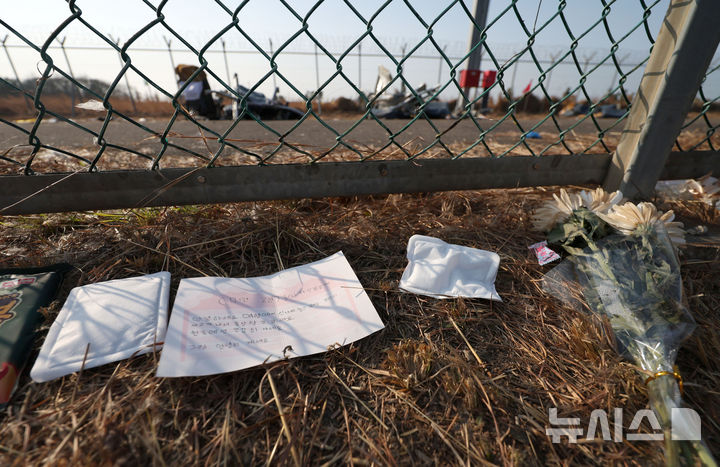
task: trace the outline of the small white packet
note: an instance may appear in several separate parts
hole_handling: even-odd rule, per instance
[[[482,298],[498,301],[502,301],[494,286],[500,259],[496,253],[473,248],[450,244],[433,237],[414,235],[409,239],[407,251],[408,264],[399,283],[401,289],[408,292],[439,298],[461,297]]]
[[[72,290],[56,319],[52,324],[38,357],[30,373],[31,378],[37,382],[49,381],[80,370],[85,359],[84,368],[91,368],[150,352],[164,339],[167,323],[169,300],[170,272],[160,272],[153,274],[131,278],[114,280],[77,287]]]

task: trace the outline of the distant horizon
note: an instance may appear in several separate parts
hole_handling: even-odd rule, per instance
[[[240,27],[256,45],[233,28],[205,52],[211,71],[234,88],[233,74],[237,73],[240,84],[250,88],[261,81],[256,90],[271,96],[276,85],[287,100],[294,101],[321,85],[338,70],[334,61],[319,50],[316,60],[314,43],[302,30],[302,19],[316,4],[310,0],[290,1],[297,17],[276,0],[251,1],[239,12]],[[419,0],[412,2],[415,13],[398,0],[386,5],[381,0],[368,0],[352,5],[368,20],[380,9],[372,24],[374,35],[398,61],[404,46],[409,53],[428,36],[416,14],[431,24],[448,4],[453,6],[432,26],[432,37],[452,63],[445,62],[435,46],[428,39],[403,63],[403,76],[411,86],[446,84],[451,70],[467,53],[470,24],[466,10],[473,9],[472,0],[438,2]],[[397,65],[368,36],[352,49],[347,49],[368,29],[349,8],[340,1],[323,3],[309,16],[308,31],[337,59],[340,52],[347,52],[341,63],[344,77],[338,76],[323,90],[323,100],[358,97],[346,78],[366,93],[373,91],[379,64],[396,74]],[[75,19],[51,42],[48,52],[56,66],[77,76],[113,82],[121,68],[120,54]],[[582,29],[597,23],[599,5],[569,3],[562,12],[577,36],[576,57],[585,71],[598,67],[586,77],[585,89],[595,100],[617,85],[619,77],[609,53],[611,44],[601,24],[585,35]],[[172,64],[199,64],[198,58],[162,25],[155,25],[130,46],[128,53],[134,65],[170,94],[178,90]],[[625,74],[634,69],[623,86],[628,94],[636,91],[650,46],[644,27],[637,27],[643,11],[637,4],[616,0],[608,17],[618,48],[615,54]],[[162,9],[167,24],[193,47],[200,49],[233,21],[220,1],[170,1]],[[76,1],[82,12],[81,18],[121,45],[158,16],[146,2],[123,2],[122,7],[109,0]],[[67,3],[42,0],[21,3],[0,15],[0,19],[39,47],[71,13]],[[526,35],[511,10],[498,18],[505,3],[491,0],[487,44],[500,66],[528,45],[522,41]],[[20,79],[36,78],[45,66],[40,56],[0,23],[0,40],[5,39],[0,65],[5,70],[3,78],[11,78],[7,54],[11,57]],[[543,69],[569,51],[571,39],[557,17],[535,37],[533,52]],[[537,85],[540,72],[528,51],[506,70],[503,80],[506,88],[516,96],[529,84]],[[570,55],[546,75],[544,84],[550,95],[561,97],[566,89],[576,89],[582,77]],[[557,5],[529,0],[520,0],[515,5],[528,28],[541,27],[557,10]],[[117,86],[149,97],[158,93],[131,69]],[[268,54],[299,33],[277,57],[278,70],[294,87],[272,73],[268,60],[254,48],[258,46]],[[654,1],[648,23],[651,35],[656,35],[669,0]],[[452,84],[439,96],[445,101],[458,98],[457,87]],[[713,74],[705,84],[713,96],[720,87],[720,81]],[[482,70],[498,68],[485,50],[481,66]],[[209,75],[210,88],[222,90],[222,85]],[[69,67],[59,42],[64,41]],[[501,93],[497,88],[491,94],[494,99]],[[167,39],[171,40],[172,59],[169,53]],[[390,90],[401,87],[399,79]]]
[[[100,79],[111,83],[115,75],[105,78],[101,75],[92,75],[97,71],[91,66],[77,67],[73,62],[82,54],[107,54],[119,56],[111,47],[100,47],[96,45],[83,45],[83,41],[74,42],[79,36],[64,36],[64,46],[71,61],[71,67],[76,77],[86,79]],[[167,61],[167,77],[164,81],[166,90],[174,92],[177,83],[169,80],[174,76],[170,61],[167,44],[153,44],[145,40],[142,46],[134,46],[129,49],[133,61],[143,59],[151,54],[158,62]],[[377,73],[377,66],[386,62],[376,45],[375,50],[366,51],[364,48],[360,53],[363,59],[363,79],[363,91],[371,93]],[[441,57],[438,53],[431,55],[431,51],[421,50],[414,53],[407,63],[407,68],[414,62],[430,62],[425,68],[433,69],[437,79]],[[175,39],[171,44],[173,59],[176,65],[180,63],[198,65],[197,57]],[[536,78],[529,70],[517,71],[515,83],[510,82],[512,72],[506,74],[505,79],[506,87],[517,95],[527,85],[528,81]],[[314,52],[308,44],[294,43],[278,57],[305,57],[310,60],[313,68],[312,73],[314,78]],[[516,43],[494,44],[488,40],[490,49],[504,51],[509,55],[496,57],[501,64],[508,61],[512,56],[513,51],[520,51],[526,44]],[[625,66],[629,69],[641,63],[648,52],[641,49],[631,50],[626,49],[623,54]],[[468,52],[462,50],[462,43],[458,41],[444,43],[438,39],[439,44],[446,47],[444,51],[450,59],[458,61]],[[238,61],[241,56],[255,55],[254,59],[265,60],[256,49],[234,49],[226,42],[226,50],[229,61],[233,60]],[[33,51],[30,47],[22,43],[20,39],[9,36],[6,45],[14,62],[16,55]],[[551,63],[553,52],[553,46],[533,46],[541,64],[546,65]],[[358,61],[359,52],[356,50],[347,54],[352,60],[346,59],[343,63],[351,77],[357,77]],[[56,40],[48,48],[49,53],[62,69],[66,66],[61,46]],[[134,92],[142,94],[145,89],[144,80],[130,72],[131,85]],[[597,56],[599,52],[607,52],[600,48],[585,48],[576,50],[580,57]],[[207,50],[208,58],[212,57],[221,62],[223,58],[223,50],[219,45]],[[612,62],[588,61],[589,66],[599,65],[613,73],[615,68]],[[396,59],[400,56],[403,38],[394,38],[395,45],[387,48],[392,52],[397,52]],[[533,66],[533,60],[522,58],[518,60],[518,70]],[[26,75],[20,76],[20,80],[37,79],[37,71],[25,69]],[[222,62],[220,67],[211,65],[220,78],[225,78],[226,72],[225,66]],[[325,98],[353,97],[338,91],[331,94],[326,93]],[[560,94],[564,87],[559,83],[550,88],[551,94]],[[482,62],[482,69],[495,69],[494,64],[487,59]],[[272,93],[272,85],[268,83],[260,88],[259,92]],[[607,87],[600,86],[593,97],[600,97],[607,91]],[[574,67],[574,63],[567,58],[559,67]],[[447,72],[448,66],[444,64],[441,75],[444,80],[449,79]],[[220,88],[212,77],[209,78],[214,90]],[[457,93],[452,91],[453,96],[442,96],[443,99],[455,99]],[[338,55],[343,51],[328,49],[333,54]],[[413,76],[405,72],[406,79],[413,80]],[[13,76],[2,76],[2,78],[15,80]],[[384,46],[386,38],[379,37]],[[269,47],[265,46],[264,51],[269,54]],[[376,76],[369,79],[373,70]],[[437,84],[436,79],[427,85]],[[337,38],[345,42],[347,38]],[[319,51],[320,58],[324,53]],[[78,62],[85,63],[81,58]],[[610,85],[610,75],[607,80]]]

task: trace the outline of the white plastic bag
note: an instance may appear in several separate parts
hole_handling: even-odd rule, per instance
[[[447,243],[439,239],[427,236],[415,235],[409,239],[407,251],[408,264],[398,286],[405,291],[437,298],[463,297],[480,298],[502,301],[495,289],[495,281],[500,259],[497,253]]]

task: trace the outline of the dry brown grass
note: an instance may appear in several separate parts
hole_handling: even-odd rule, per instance
[[[167,117],[172,116],[174,109],[171,102],[163,100],[135,100],[135,108],[128,97],[111,97],[110,102],[114,109],[126,115],[140,117]],[[361,114],[361,110],[356,101],[345,98],[338,98],[334,100],[323,102],[319,106],[317,101],[313,101],[313,109],[325,117],[342,118],[358,118]],[[36,116],[37,112],[32,99],[26,100],[22,95],[7,95],[0,100],[0,116],[10,118],[30,118]],[[88,117],[95,117],[99,113],[72,107],[72,100],[70,95],[46,95],[40,100],[46,109],[63,116]],[[295,101],[287,103],[290,107],[303,111],[307,110],[305,102]],[[75,104],[89,100],[89,98],[77,98]],[[230,103],[226,99],[225,104]]]
[[[112,97],[109,101],[113,109],[126,115],[140,117],[166,117],[172,115],[174,108],[170,102],[158,100],[135,100],[135,107],[128,97]],[[80,109],[72,107],[72,98],[68,95],[50,95],[42,97],[42,103],[47,110],[63,116],[86,117],[94,117],[105,114],[99,112]],[[0,101],[0,116],[12,118],[32,118],[37,116],[38,111],[34,108],[32,98],[28,102],[21,95],[4,96]],[[88,100],[89,98],[77,98],[75,105]]]
[[[320,355],[286,361],[234,373],[200,378],[160,379],[154,377],[158,356],[150,354],[35,385],[24,372],[12,403],[3,413],[0,427],[0,464],[57,464],[200,465],[227,464],[478,465],[661,464],[663,447],[658,442],[552,444],[546,433],[549,407],[558,407],[561,417],[580,417],[585,425],[592,410],[623,407],[626,429],[635,410],[647,407],[646,389],[632,365],[618,356],[600,321],[566,307],[539,291],[538,281],[549,268],[537,265],[526,246],[542,238],[529,230],[529,212],[550,194],[541,190],[525,189],[235,204],[212,206],[0,218],[0,267],[70,261],[75,267],[56,302],[46,310],[50,323],[72,286],[164,270],[173,273],[173,291],[181,278],[204,274],[243,277],[275,273],[280,265],[297,266],[343,250],[387,327],[355,344]],[[702,415],[704,437],[713,450],[720,444],[720,342],[719,333],[720,286],[717,280],[720,244],[690,247],[685,253],[682,270],[690,307],[700,326],[683,348],[678,359],[686,385],[685,401]],[[428,234],[451,242],[498,252],[502,259],[496,285],[504,303],[465,299],[437,300],[400,292],[396,286],[405,265],[405,245],[412,234]],[[675,206],[690,225],[700,222],[720,231],[717,217],[692,205]],[[46,324],[41,330],[31,364],[48,329]]]

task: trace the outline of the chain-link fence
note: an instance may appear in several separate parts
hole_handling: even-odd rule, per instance
[[[523,184],[602,181],[602,165],[618,144],[631,104],[669,2],[660,0],[575,2],[491,2],[483,17],[469,1],[421,2],[389,0],[383,2],[323,1],[244,2],[232,6],[220,0],[205,2],[214,9],[214,30],[194,32],[192,40],[171,13],[172,3],[143,1],[133,5],[151,18],[121,38],[103,32],[78,1],[68,1],[65,12],[48,31],[25,31],[2,15],[0,30],[7,65],[0,77],[0,172],[9,176],[122,170],[131,175],[141,169],[238,167],[345,162],[448,160],[443,165],[480,157],[496,162],[514,156],[584,155],[586,162],[570,162],[590,172],[576,178],[560,174],[540,181],[540,173]],[[676,145],[681,152],[718,147],[713,119],[718,65],[712,65]],[[259,14],[272,21],[278,11],[288,17],[277,26],[285,31],[280,40],[254,36],[245,18]],[[329,18],[353,27],[357,34],[329,40]],[[86,65],[101,56],[115,55],[117,71]],[[467,65],[482,56],[481,74],[466,71]],[[477,32],[468,47],[457,46],[473,27]],[[438,36],[442,29],[452,32],[451,43]],[[399,24],[398,29],[382,31],[383,22]],[[466,188],[473,183],[460,183],[442,189]],[[576,170],[555,164],[547,170]],[[466,170],[458,164],[446,176]],[[507,185],[517,184],[517,177],[508,176]],[[379,70],[373,86],[368,76]],[[75,46],[67,38],[81,38]]]

